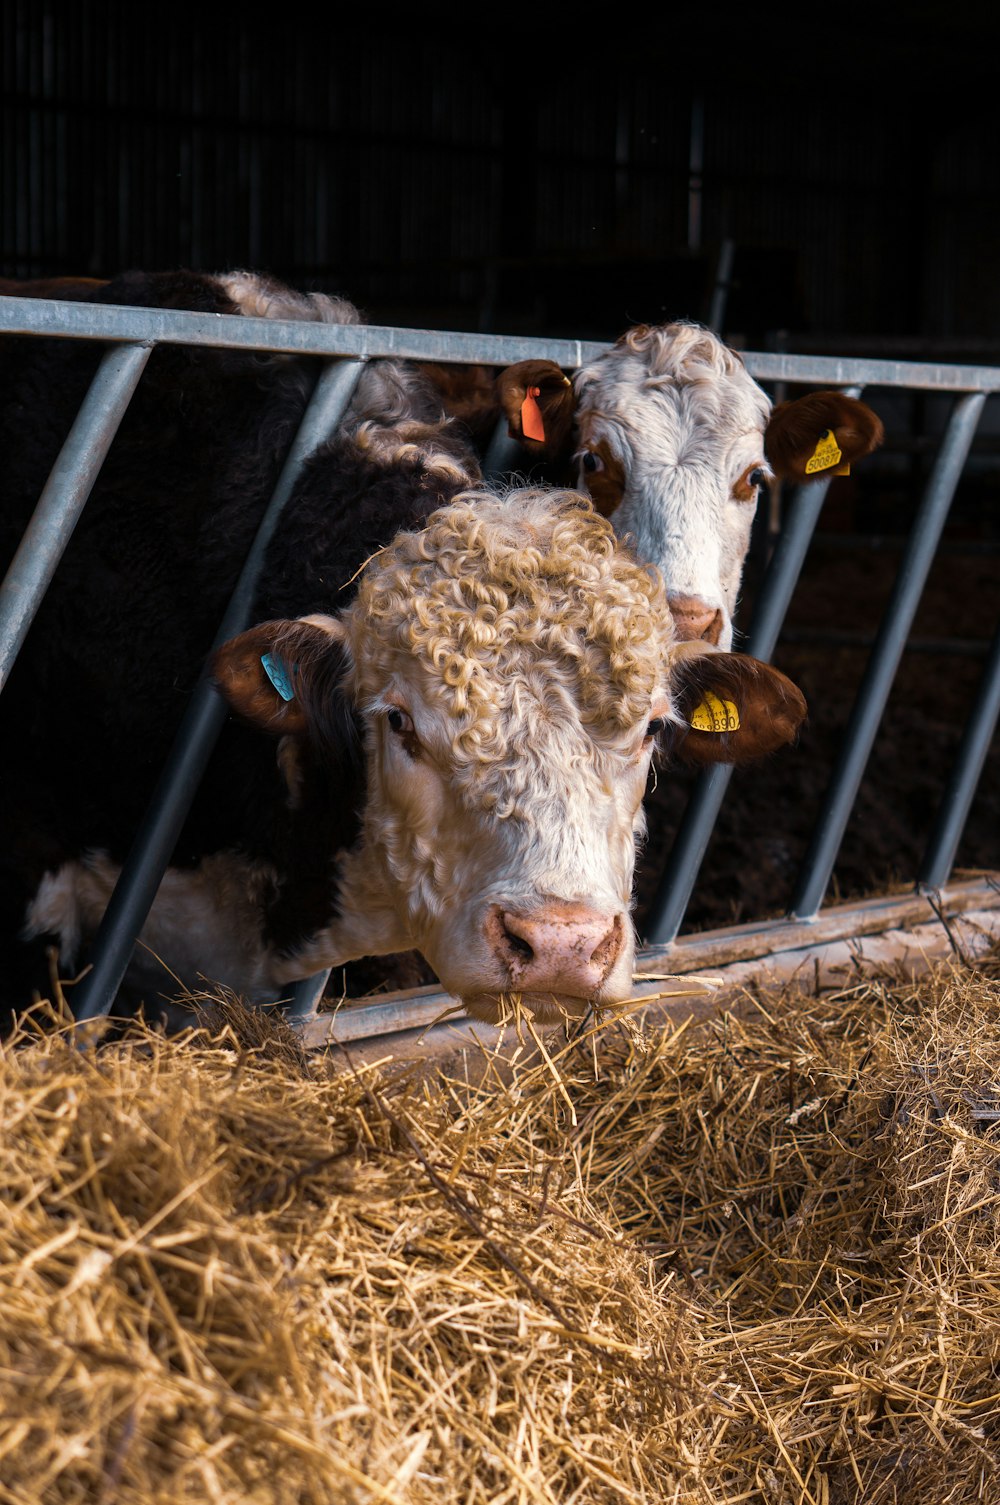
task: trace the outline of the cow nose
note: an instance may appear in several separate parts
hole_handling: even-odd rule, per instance
[[[670,596],[668,600],[678,637],[682,641],[702,640],[715,645],[719,642],[723,625],[721,609],[708,607],[701,599],[689,596]]]
[[[551,899],[528,913],[492,905],[484,925],[490,948],[511,979],[511,986],[517,990],[550,991],[585,997],[596,993],[620,956],[625,942],[624,916],[592,909],[582,904]]]

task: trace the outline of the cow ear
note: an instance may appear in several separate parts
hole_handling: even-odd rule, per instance
[[[575,398],[571,381],[555,363],[547,360],[527,360],[507,368],[496,378],[497,396],[507,420],[509,435],[524,445],[529,451],[553,460],[568,448],[574,414]]]
[[[332,677],[339,683],[345,667],[344,632],[336,618],[318,616],[292,621],[278,620],[261,623],[223,644],[211,657],[210,671],[216,686],[238,718],[274,736],[301,735],[314,726],[320,687]]]
[[[671,750],[676,759],[693,766],[721,763],[740,764],[765,755],[795,740],[808,709],[800,689],[775,667],[744,654],[702,650],[702,645],[685,644],[683,652],[675,654],[671,683],[671,699],[680,724],[674,723]]]
[[[828,391],[815,393],[781,403],[773,409],[765,433],[765,454],[776,475],[783,480],[801,482],[827,473],[846,474],[851,465],[876,449],[883,442],[884,432],[880,419],[866,403],[840,392]]]

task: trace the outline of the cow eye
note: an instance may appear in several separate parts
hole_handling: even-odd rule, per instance
[[[665,717],[651,719],[648,724],[646,735],[650,738],[656,738],[665,728],[667,724]]]
[[[766,479],[764,470],[758,467],[752,470],[747,478],[749,486],[756,489],[762,485]]]
[[[586,451],[582,456],[582,465],[584,470],[590,473],[594,473],[603,468],[603,462],[600,456],[592,451]]]
[[[412,719],[406,712],[393,706],[387,713],[387,721],[393,732],[401,736],[413,733],[415,729]]]

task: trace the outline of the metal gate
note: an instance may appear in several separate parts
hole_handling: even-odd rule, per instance
[[[381,357],[502,367],[530,358],[550,359],[568,372],[593,359],[606,347],[592,343],[368,326],[341,326],[0,297],[0,333],[100,341],[107,349],[0,590],[0,684],[2,688],[152,351],[159,343],[315,355],[320,376],[215,642],[221,643],[247,626],[256,578],[278,518],[307,455],[334,430],[350,400],[364,362]],[[789,917],[809,921],[818,915],[922,591],[988,398],[1000,392],[1000,368],[751,352],[743,354],[750,374],[770,388],[823,385],[858,395],[867,390],[932,393],[952,400],[946,423],[845,733],[842,748],[788,905]],[[91,973],[74,989],[74,1010],[81,1020],[109,1010],[227,711],[205,678],[197,687],[98,934]],[[998,625],[919,868],[912,876],[915,892],[936,892],[948,881],[1000,710],[1000,630]],[[646,925],[651,946],[670,945],[682,924],[732,770],[718,765],[699,776],[667,860]],[[789,498],[747,632],[745,651],[761,659],[771,658],[830,483],[822,479],[798,487]],[[499,426],[485,458],[487,480],[523,466],[523,454]],[[302,1019],[313,1013],[327,981],[326,974],[297,985],[289,1013]],[[401,1028],[399,1010],[382,1026],[372,1010],[372,1030]]]

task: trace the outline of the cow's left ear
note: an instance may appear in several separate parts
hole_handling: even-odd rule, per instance
[[[797,482],[814,479],[830,473],[843,475],[856,462],[876,449],[884,439],[883,425],[872,409],[859,400],[835,391],[813,393],[781,403],[773,409],[765,433],[765,454],[776,475],[782,480]]]
[[[765,755],[795,740],[807,712],[805,697],[794,683],[773,666],[746,655],[702,650],[702,645],[685,644],[675,653],[670,685],[673,707],[680,723],[673,723],[669,749],[678,760],[693,766],[722,763],[740,764]]]
[[[323,700],[323,686],[339,689],[346,663],[345,634],[337,618],[316,616],[292,621],[278,620],[258,624],[215,650],[210,667],[213,680],[235,714],[248,723],[275,736],[301,735],[316,724],[316,704]]]

